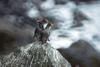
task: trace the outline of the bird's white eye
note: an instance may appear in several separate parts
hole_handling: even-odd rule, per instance
[[[45,23],[43,26],[44,29],[47,27],[48,23]]]

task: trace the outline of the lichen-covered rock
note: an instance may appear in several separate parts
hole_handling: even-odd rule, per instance
[[[15,51],[7,55],[4,55],[0,56],[0,67],[71,67],[69,63],[62,57],[58,51],[52,48],[49,44],[45,44],[41,45],[41,43],[37,42],[30,44],[26,46],[19,48]]]

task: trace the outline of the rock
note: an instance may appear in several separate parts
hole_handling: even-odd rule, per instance
[[[4,55],[0,55],[0,64],[1,66],[0,67],[71,67],[69,63],[62,57],[58,51],[52,48],[49,44],[45,44],[41,45],[41,43],[37,42],[30,44],[26,46],[18,48],[16,51],[9,53],[11,54]]]
[[[2,54],[8,53],[12,51],[14,50],[12,49],[16,49],[16,47],[23,45],[25,46],[26,45],[29,43],[32,43],[33,39],[33,35],[34,29],[29,26],[25,26],[24,28],[17,27],[15,26],[11,23],[6,21],[7,20],[0,19],[0,54],[4,53]]]
[[[100,53],[95,50],[90,44],[90,43],[87,42],[83,40],[80,40],[74,43],[68,48],[65,49],[63,48],[58,49],[61,54],[71,63],[72,67],[77,67],[75,66],[84,67],[100,67]]]
[[[0,29],[0,54],[3,53],[5,53],[7,50],[7,53],[9,49],[10,50],[14,48],[16,46],[12,44],[16,41],[14,40],[16,40],[14,36],[12,36],[14,35],[6,31],[1,31]]]
[[[78,5],[82,3],[91,4],[95,2],[98,2],[100,0],[70,0],[73,1]]]
[[[83,26],[83,25],[82,21],[86,20],[90,20],[83,12],[78,9],[75,9],[73,12],[73,16],[74,16],[73,20],[74,18],[72,27],[79,27]]]
[[[55,4],[65,4],[70,0],[55,0]]]

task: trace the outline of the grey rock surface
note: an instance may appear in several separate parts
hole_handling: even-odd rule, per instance
[[[52,48],[49,44],[45,44],[41,45],[41,43],[37,42],[30,44],[26,46],[18,48],[17,50],[7,55],[4,55],[0,56],[0,67],[71,67],[69,63],[65,60],[57,50]]]
[[[95,50],[95,48],[90,45],[93,45],[88,42],[84,40],[78,40],[78,41],[72,44],[69,48],[64,48],[66,49],[62,48],[59,48],[58,50],[70,63],[72,67],[77,67],[75,66],[82,67],[100,67],[100,53],[99,52]]]

